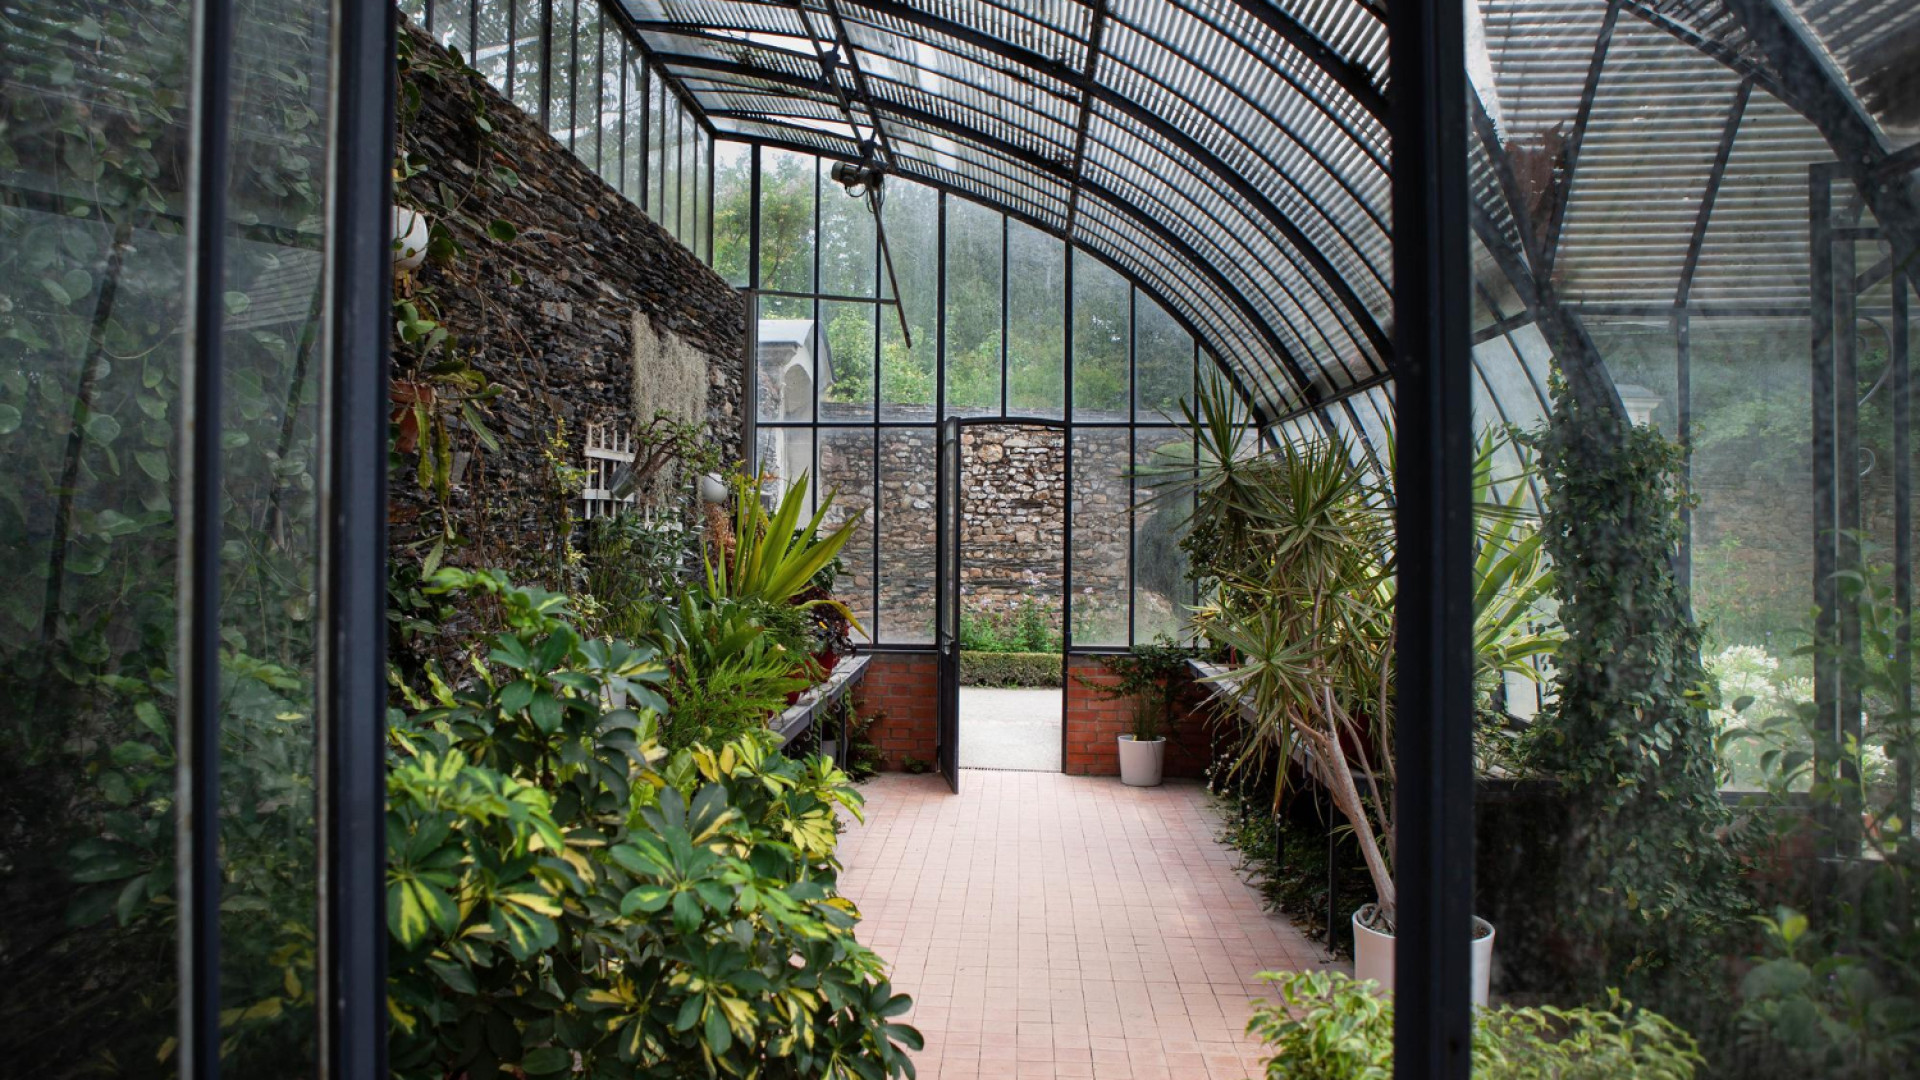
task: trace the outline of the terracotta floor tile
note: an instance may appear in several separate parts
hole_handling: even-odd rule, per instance
[[[843,891],[863,913],[860,938],[890,960],[895,988],[917,999],[910,1019],[928,1038],[916,1061],[925,1080],[1237,1080],[1264,1075],[1258,1046],[1243,1033],[1254,1001],[1269,995],[1257,972],[1330,964],[1321,950],[1285,919],[1266,912],[1258,893],[1239,879],[1235,854],[1214,839],[1221,825],[1203,788],[1189,783],[1133,790],[1112,779],[968,770],[955,797],[937,776],[884,775],[864,786],[866,822],[850,822],[841,846]]]

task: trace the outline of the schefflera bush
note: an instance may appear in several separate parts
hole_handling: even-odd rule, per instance
[[[433,587],[498,605],[507,627],[459,688],[434,677],[429,702],[408,694],[417,712],[392,718],[388,798],[391,1055],[395,1077],[488,1079],[494,1076],[864,1078],[914,1075],[906,1051],[922,1046],[918,1031],[896,1020],[912,1003],[891,988],[882,959],[855,940],[856,911],[836,893],[836,809],[858,812],[863,799],[826,759],[790,760],[767,734],[667,754],[654,739],[666,666],[653,646],[581,638],[563,596],[514,585],[498,572],[441,571]]]

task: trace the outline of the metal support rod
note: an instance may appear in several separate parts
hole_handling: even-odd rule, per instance
[[[1838,390],[1835,382],[1833,246],[1831,236],[1831,165],[1816,164],[1809,169],[1809,252],[1811,376],[1811,444],[1814,523],[1814,595],[1816,608],[1814,670],[1816,720],[1815,776],[1832,776],[1835,765],[1829,745],[1838,732],[1839,689],[1836,657],[1838,618],[1836,548],[1833,535],[1837,525],[1834,407]]]
[[[221,502],[227,192],[230,159],[234,0],[199,0],[194,5],[188,168],[186,329],[181,389],[184,474],[177,520],[181,523],[177,629],[180,659],[175,803],[180,1009],[180,1076],[189,1080],[215,1080],[220,1074],[220,919],[219,800]]]
[[[1683,309],[1674,317],[1677,426],[1676,437],[1681,449],[1681,474],[1683,491],[1692,492],[1691,334],[1691,316]],[[1692,607],[1692,536],[1693,516],[1691,499],[1681,501],[1680,514],[1680,547],[1676,562],[1676,571],[1681,594],[1691,612]]]
[[[1471,261],[1467,129],[1469,110],[1464,12],[1457,0],[1388,0],[1393,205],[1395,341],[1399,380],[1395,403],[1398,462],[1396,521],[1399,566],[1398,724],[1394,751],[1398,764],[1395,1076],[1420,1080],[1467,1080],[1471,1071],[1470,949],[1473,900],[1473,757],[1472,542]]]
[[[1857,298],[1852,288],[1856,268],[1855,241],[1837,238],[1831,245],[1831,279],[1835,299],[1832,331],[1836,524],[1834,535],[1837,569],[1842,576],[1837,586],[1841,662],[1838,666],[1838,735],[1842,746],[1857,745],[1861,735],[1862,691],[1855,673],[1861,657],[1862,550],[1861,543],[1859,404]],[[1854,850],[1862,806],[1858,761],[1852,754],[1842,754],[1839,773],[1845,783],[1841,840],[1844,854]]]
[[[1909,279],[1904,272],[1895,272],[1891,283],[1892,317],[1890,321],[1890,354],[1893,425],[1895,567],[1894,596],[1899,618],[1896,635],[1896,667],[1901,674],[1899,707],[1903,716],[1912,717],[1913,596],[1912,433],[1912,393],[1908,291]],[[1914,782],[1914,747],[1911,737],[1897,757],[1895,808],[1903,839],[1913,836]],[[1913,720],[1905,721],[1911,733]]]
[[[322,882],[319,903],[320,1076],[332,1080],[387,1076],[385,842],[388,363],[392,255],[389,243],[396,85],[394,5],[383,0],[334,0],[335,28],[325,264],[326,347],[321,374],[318,516],[321,525],[316,577],[321,583],[316,641],[319,841]]]

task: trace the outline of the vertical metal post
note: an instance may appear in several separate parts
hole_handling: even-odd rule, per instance
[[[1830,247],[1834,300],[1832,328],[1836,529],[1834,536],[1838,571],[1847,578],[1837,586],[1841,662],[1838,666],[1838,733],[1843,747],[1861,736],[1862,692],[1853,667],[1861,657],[1861,544],[1858,356],[1856,326],[1857,321],[1856,250],[1854,239],[1837,237]],[[1856,757],[1843,754],[1839,772],[1844,781],[1840,840],[1845,855],[1854,852],[1862,806],[1859,771]]]
[[[1062,689],[1061,759],[1064,770],[1069,759],[1068,741],[1070,714],[1069,703],[1078,682],[1070,676],[1072,654],[1075,647],[1074,634],[1075,599],[1074,582],[1074,551],[1076,479],[1074,401],[1074,249],[1072,243],[1062,238],[1063,300],[1061,315],[1063,320],[1063,469],[1064,473],[1062,575]]]
[[[1899,617],[1895,661],[1901,674],[1899,706],[1903,715],[1911,718],[1913,707],[1912,672],[1913,567],[1912,506],[1912,387],[1910,359],[1908,279],[1904,271],[1896,270],[1891,279],[1890,358],[1893,423],[1895,566],[1894,596]],[[1900,836],[1913,836],[1914,782],[1914,748],[1910,740],[1897,759],[1895,810],[1900,820]],[[1905,721],[1911,732],[1913,721]]]
[[[553,44],[553,6],[556,0],[539,0],[541,7],[540,38],[540,55],[542,59],[540,70],[539,122],[542,130],[551,131],[550,107],[552,90]]]
[[[1686,491],[1691,494],[1692,435],[1691,398],[1691,323],[1689,310],[1683,307],[1676,310],[1674,321],[1676,353],[1676,383],[1677,437],[1682,453],[1682,482]],[[1681,545],[1676,564],[1677,575],[1682,593],[1691,611],[1692,504],[1690,499],[1683,502],[1680,509]]]
[[[1138,289],[1129,283],[1127,322],[1127,362],[1128,366],[1126,414],[1129,420],[1127,428],[1127,449],[1128,457],[1126,473],[1128,488],[1126,552],[1126,642],[1129,647],[1136,643],[1136,556],[1135,540],[1137,533],[1137,479],[1134,474],[1137,466],[1137,414],[1138,384],[1137,374],[1138,342],[1137,323]]]
[[[1398,762],[1395,1076],[1420,1080],[1465,1080],[1471,1072],[1470,948],[1473,898],[1472,625],[1471,402],[1471,281],[1468,182],[1469,88],[1465,72],[1464,11],[1458,0],[1388,0],[1392,176],[1395,355],[1400,358],[1395,410],[1399,450],[1396,515],[1399,579],[1398,705],[1395,754]]]
[[[176,861],[179,894],[180,1076],[186,1080],[214,1080],[220,1075],[220,1012],[219,682],[224,300],[234,21],[233,0],[198,0],[193,7],[193,62],[188,162],[186,334],[182,367],[181,412],[185,465],[178,512],[181,552],[178,591],[179,704],[177,741],[180,748],[176,778]]]
[[[1000,301],[1000,377],[1001,385],[1000,416],[1005,417],[1010,415],[1010,381],[1011,377],[1010,316],[1010,221],[1006,214],[1001,214],[1001,246],[1000,269],[1001,282]]]
[[[640,123],[641,150],[639,166],[640,172],[637,201],[643,212],[647,212],[650,205],[652,105],[651,90],[651,72],[643,58],[638,65],[641,99],[639,123]],[[757,209],[758,201],[756,196],[750,212],[757,219]],[[754,152],[757,163],[757,147]],[[755,241],[750,238],[750,247]]]
[[[327,319],[319,429],[319,614],[317,636],[320,854],[323,885],[319,905],[320,1077],[334,1080],[387,1075],[385,868],[386,554],[389,312],[392,260],[389,240],[395,92],[395,8],[385,0],[334,0],[334,48],[325,265]]]
[[[1814,592],[1816,611],[1814,671],[1816,712],[1821,738],[1815,740],[1815,775],[1830,775],[1835,766],[1826,744],[1837,734],[1839,690],[1837,666],[1833,652],[1837,644],[1838,610],[1834,532],[1837,522],[1835,459],[1834,271],[1832,262],[1831,165],[1811,165],[1809,175],[1811,447],[1814,506]]]

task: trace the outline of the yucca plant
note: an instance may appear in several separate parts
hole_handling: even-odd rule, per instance
[[[1544,538],[1534,526],[1535,515],[1526,504],[1526,471],[1505,477],[1495,477],[1495,461],[1513,445],[1509,434],[1490,429],[1479,440],[1474,468],[1475,536],[1474,640],[1477,687],[1486,695],[1508,674],[1539,682],[1544,677],[1536,662],[1553,654],[1564,635],[1550,612],[1555,575],[1543,551]]]
[[[706,558],[707,591],[712,596],[777,605],[791,604],[817,574],[835,560],[862,520],[865,511],[851,515],[824,535],[819,531],[834,502],[834,493],[828,493],[803,528],[800,521],[809,490],[810,478],[804,472],[787,489],[770,515],[759,497],[757,480],[738,476],[734,482],[735,511],[732,525],[734,541],[731,553]],[[800,607],[828,606],[865,633],[843,603],[828,596],[799,602]]]

